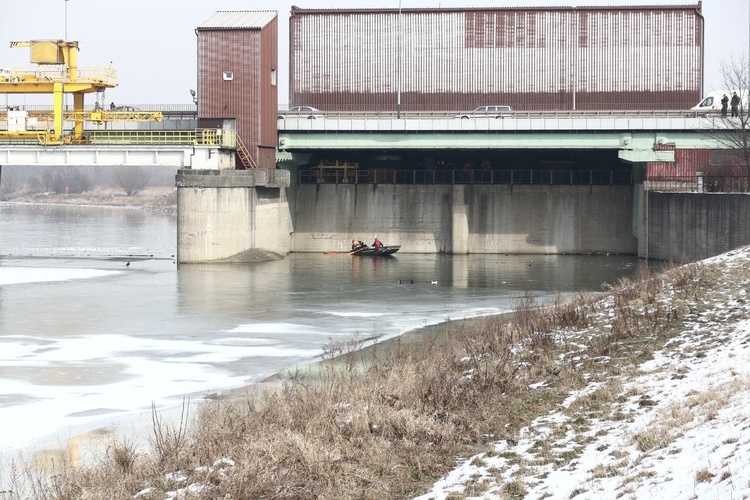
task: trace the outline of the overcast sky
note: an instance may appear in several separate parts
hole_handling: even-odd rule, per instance
[[[272,2],[253,0],[215,0],[210,2],[190,0],[0,0],[0,67],[29,66],[29,48],[9,48],[9,42],[39,39],[64,39],[79,41],[79,67],[107,67],[110,63],[119,73],[118,87],[107,91],[104,101],[122,104],[188,104],[192,102],[189,90],[196,87],[196,27],[220,10],[277,10],[279,17],[279,102],[282,107],[288,100],[288,40],[289,14],[292,3],[302,8],[349,8],[354,4],[358,8],[399,8],[399,0],[359,0],[355,2],[340,0],[311,0],[277,1],[275,9],[268,9]],[[722,61],[746,59],[750,45],[750,2],[746,0],[704,0],[702,9],[705,20],[705,92],[721,89],[720,69]],[[590,0],[571,2],[559,0],[449,0],[401,0],[401,8],[430,7],[501,7],[575,5],[582,6],[611,5],[697,4],[697,1],[655,0],[622,0],[618,1]],[[10,104],[24,104],[23,97],[9,95]]]

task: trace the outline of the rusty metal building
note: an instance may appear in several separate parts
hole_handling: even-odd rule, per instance
[[[518,110],[603,110],[688,109],[700,100],[703,86],[704,50],[704,23],[700,2],[694,5],[508,8],[364,9],[329,10],[292,8],[290,20],[290,105],[308,105],[329,111],[468,110],[481,105],[509,105]]]
[[[197,98],[199,126],[211,127],[220,125],[223,119],[235,119],[237,134],[252,159],[248,162],[240,150],[237,168],[259,167],[264,168],[275,168],[277,134],[277,110],[278,28],[277,13],[273,11],[220,11],[213,15],[196,29],[197,40],[198,84]]]

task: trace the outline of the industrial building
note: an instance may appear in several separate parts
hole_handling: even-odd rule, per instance
[[[238,141],[238,168],[275,168],[276,156],[276,132],[278,99],[277,84],[278,54],[278,34],[277,13],[273,11],[218,11],[196,29],[198,57],[198,89],[195,98],[198,109],[199,127],[226,128],[226,121],[234,119]]]
[[[327,111],[402,111],[470,110],[483,105],[507,105],[518,111],[555,110],[653,110],[688,109],[700,100],[703,84],[704,50],[704,23],[700,2],[690,5],[672,5],[583,7],[384,9],[292,9],[290,20],[290,106],[308,105]]]

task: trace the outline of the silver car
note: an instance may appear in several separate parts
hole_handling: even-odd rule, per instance
[[[299,118],[316,119],[324,117],[319,109],[311,106],[296,106],[290,108],[285,112],[279,114],[277,119],[294,118]]]
[[[505,105],[490,105],[488,106],[480,106],[471,112],[456,114],[455,118],[467,119],[472,118],[495,118],[499,119],[511,116],[512,114],[512,107]]]

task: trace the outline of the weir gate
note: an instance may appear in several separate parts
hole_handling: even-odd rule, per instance
[[[289,252],[345,251],[353,237],[366,240],[376,235],[387,243],[400,244],[403,252],[488,253],[626,253],[652,258],[703,257],[747,241],[746,221],[712,216],[712,203],[706,205],[701,173],[679,168],[680,152],[718,149],[710,131],[725,125],[724,121],[682,113],[569,113],[519,113],[508,119],[475,118],[467,120],[433,114],[390,115],[329,115],[314,119],[284,117],[278,125],[278,169],[236,170],[230,134],[215,130],[209,144],[200,144],[198,138],[185,144],[96,144],[51,147],[0,144],[0,164],[99,165],[168,165],[179,169],[176,182],[178,193],[178,262],[239,261],[282,256]],[[679,208],[672,193],[655,200],[656,190],[672,184],[693,195],[686,207]],[[685,209],[704,222],[692,225],[694,231],[662,230],[685,218]],[[647,176],[650,165],[671,166],[672,175],[653,180]],[[745,205],[746,195],[731,195],[736,211]]]

